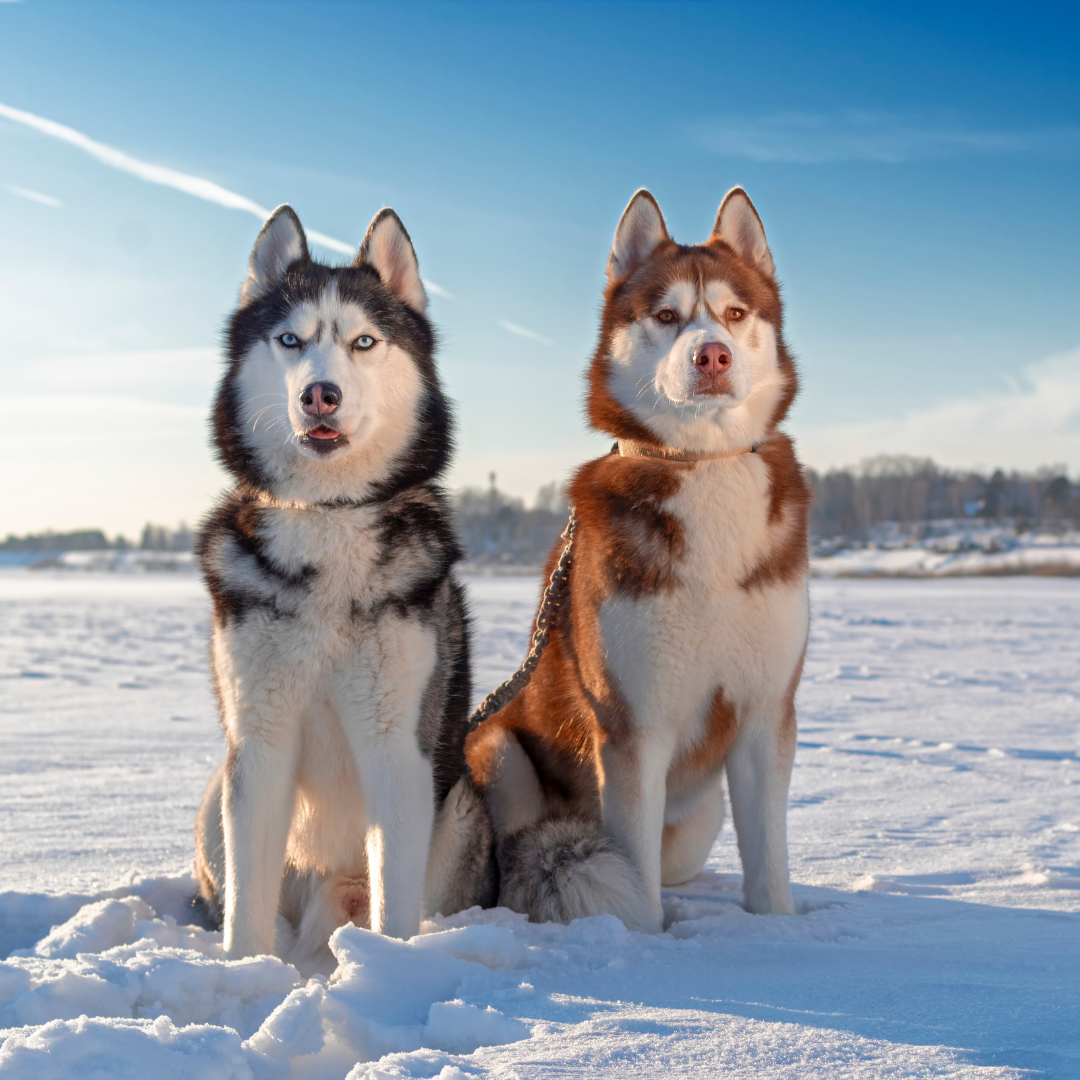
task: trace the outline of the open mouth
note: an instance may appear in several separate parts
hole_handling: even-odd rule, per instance
[[[348,437],[339,431],[323,425],[309,431],[298,437],[298,443],[321,454],[328,454],[340,447],[348,444]]]

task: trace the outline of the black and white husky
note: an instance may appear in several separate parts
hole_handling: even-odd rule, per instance
[[[464,762],[470,686],[468,623],[453,567],[460,554],[443,495],[435,485],[451,449],[451,419],[433,361],[434,337],[413,245],[393,210],[375,215],[353,266],[332,268],[312,260],[297,214],[283,205],[268,220],[256,242],[227,338],[228,362],[212,419],[219,456],[238,482],[208,518],[199,541],[199,558],[213,602],[212,665],[228,747],[227,761],[209,783],[197,820],[197,869],[202,896],[223,917],[225,953],[231,959],[260,953],[316,954],[334,928],[349,921],[404,938],[418,933],[422,913],[494,902],[497,885],[490,826]]]

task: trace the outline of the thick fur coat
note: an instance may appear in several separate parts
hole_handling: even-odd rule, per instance
[[[211,661],[228,747],[227,762],[210,783],[197,819],[197,866],[203,897],[223,915],[225,955],[317,955],[335,927],[349,920],[401,938],[417,933],[422,914],[494,900],[496,870],[487,816],[467,773],[463,751],[470,693],[469,630],[461,588],[453,574],[460,551],[438,482],[451,450],[451,419],[434,364],[434,339],[412,242],[392,210],[375,216],[353,266],[332,268],[313,261],[294,211],[284,205],[272,215],[258,238],[227,338],[228,363],[212,419],[218,452],[237,482],[206,521],[197,550],[213,602]]]
[[[568,490],[578,521],[569,589],[532,682],[516,700],[469,738],[467,758],[491,808],[504,872],[537,895],[558,865],[578,859],[570,831],[595,822],[636,873],[644,902],[633,901],[624,872],[613,886],[599,881],[583,906],[613,911],[644,930],[662,926],[661,886],[684,882],[701,870],[723,820],[725,774],[743,866],[745,904],[751,912],[792,913],[786,833],[786,802],[796,740],[795,696],[808,634],[807,523],[810,496],[790,439],[778,429],[797,391],[795,367],[784,341],[780,293],[761,221],[745,193],[736,187],[724,200],[707,242],[686,247],[671,240],[658,206],[648,191],[635,194],[619,225],[609,260],[600,338],[589,374],[588,413],[592,426],[620,440],[613,452],[580,468]]]

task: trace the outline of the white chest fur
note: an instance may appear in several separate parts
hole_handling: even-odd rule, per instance
[[[296,778],[298,799],[289,847],[291,859],[301,867],[354,866],[362,862],[371,777],[365,778],[365,762],[385,757],[418,758],[417,731],[423,697],[434,669],[437,649],[435,631],[420,618],[387,600],[404,594],[423,567],[423,558],[406,550],[387,560],[380,538],[381,525],[371,509],[274,509],[264,512],[260,525],[262,564],[231,540],[217,554],[229,587],[249,593],[259,602],[244,619],[226,621],[214,630],[214,664],[230,743],[256,742],[282,749]]]
[[[755,455],[697,463],[664,508],[680,520],[685,548],[676,570],[677,583],[671,588],[637,599],[617,595],[604,602],[599,616],[607,669],[630,710],[635,725],[669,745],[673,753],[698,740],[706,713],[719,689],[734,708],[741,727],[760,713],[772,712],[789,685],[806,641],[809,605],[804,575],[791,584],[777,583],[744,587],[751,573],[797,523],[782,514],[776,522],[769,522],[769,473],[764,461]]]

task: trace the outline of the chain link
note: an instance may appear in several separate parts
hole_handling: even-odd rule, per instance
[[[515,674],[488,695],[469,719],[468,732],[474,731],[481,723],[497,713],[516,698],[529,683],[538,664],[543,651],[549,642],[552,619],[568,583],[574,537],[577,521],[575,512],[571,507],[568,523],[561,536],[566,543],[545,590],[536,619],[530,650],[524,662]]]

